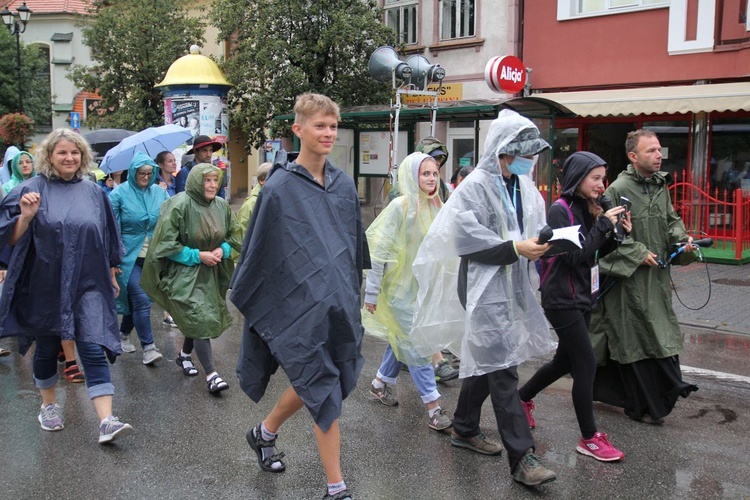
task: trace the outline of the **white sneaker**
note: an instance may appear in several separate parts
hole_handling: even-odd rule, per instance
[[[144,349],[143,354],[143,365],[150,365],[164,358],[162,355],[156,348],[153,343]]]
[[[132,353],[136,351],[136,349],[134,345],[130,342],[129,337],[130,336],[125,335],[121,335],[121,347],[123,352],[128,353]]]

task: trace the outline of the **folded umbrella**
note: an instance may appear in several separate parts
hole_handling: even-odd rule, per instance
[[[107,152],[100,166],[101,170],[107,173],[121,171],[127,169],[134,154],[139,151],[143,152],[152,158],[162,151],[171,151],[193,137],[190,130],[174,124],[148,128],[122,140],[119,144]]]

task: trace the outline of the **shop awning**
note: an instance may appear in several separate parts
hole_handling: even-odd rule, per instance
[[[529,97],[551,101],[563,106],[579,116],[584,117],[611,116],[629,116],[659,114],[676,114],[718,111],[750,111],[750,82],[681,86],[657,87],[627,89],[533,94]]]
[[[554,102],[535,99],[516,98],[509,100],[467,100],[448,102],[439,102],[436,121],[462,121],[491,120],[496,118],[500,110],[504,108],[509,108],[530,117],[573,116],[569,111]],[[390,105],[372,105],[345,108],[341,110],[341,124],[387,124],[391,116]],[[408,124],[430,121],[430,106],[411,105],[402,107],[399,119],[401,124]],[[293,114],[275,116],[275,120],[291,121],[295,118]]]

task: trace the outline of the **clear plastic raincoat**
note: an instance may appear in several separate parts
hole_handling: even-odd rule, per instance
[[[413,153],[404,159],[398,170],[398,182],[402,195],[388,204],[366,231],[373,266],[385,266],[375,313],[371,314],[365,309],[362,313],[362,321],[367,333],[388,340],[398,360],[412,366],[421,366],[430,361],[415,350],[409,339],[418,287],[412,271],[412,264],[422,241],[442,206],[437,189],[429,196],[420,190],[418,183],[420,165],[429,155],[422,153]]]
[[[151,238],[158,219],[161,205],[168,197],[166,191],[155,184],[158,172],[158,165],[146,154],[142,152],[137,152],[131,161],[128,171],[128,180],[116,187],[110,194],[110,199],[126,253],[120,266],[121,272],[117,277],[120,293],[117,299],[117,308],[119,314],[126,314],[130,312],[127,289],[127,285],[137,258],[147,238]],[[142,188],[137,185],[137,170],[147,164],[152,167],[154,171],[146,188]]]
[[[170,198],[162,204],[161,211],[145,261],[140,285],[151,299],[170,312],[179,328],[186,337],[202,339],[219,337],[232,323],[226,304],[226,294],[234,267],[232,260],[226,257],[216,266],[196,265],[186,265],[173,261],[168,257],[180,254],[185,247],[202,251],[210,251],[219,247],[225,242],[238,251],[241,246],[239,225],[226,200],[217,196],[209,202],[205,198],[203,180],[205,174],[222,171],[218,167],[208,164],[198,164],[192,168],[187,178],[185,191]]]
[[[457,289],[460,256],[490,249],[510,240],[520,240],[536,236],[545,224],[545,207],[543,199],[528,176],[518,176],[523,210],[524,233],[519,230],[513,203],[507,191],[498,160],[498,155],[525,156],[536,154],[547,147],[532,122],[514,112],[504,111],[490,126],[483,155],[477,167],[448,200],[428,231],[413,264],[413,271],[419,286],[411,340],[416,349],[425,356],[447,347],[461,356],[460,377],[476,376],[517,365],[529,359],[552,351],[556,346],[530,282],[537,274],[534,265],[521,255],[512,265],[488,265],[469,260],[467,280],[467,302],[465,311],[459,300]]]

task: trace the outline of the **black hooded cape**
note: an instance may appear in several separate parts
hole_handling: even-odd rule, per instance
[[[327,161],[325,165],[325,188],[314,181],[310,173],[298,163],[286,163],[284,155],[279,155],[275,166],[259,195],[242,248],[239,265],[232,279],[230,299],[246,318],[237,372],[242,388],[251,399],[258,403],[264,394],[271,375],[280,364],[318,425],[325,432],[340,415],[342,402],[354,388],[364,360],[361,354],[362,329],[360,311],[360,289],[362,276],[363,242],[358,194],[352,179]]]

